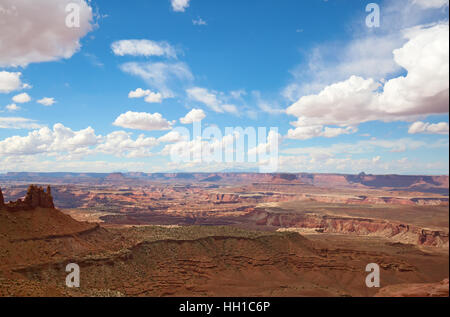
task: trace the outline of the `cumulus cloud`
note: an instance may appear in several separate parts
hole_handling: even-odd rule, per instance
[[[150,151],[153,147],[159,144],[159,142],[156,138],[152,137],[145,137],[142,133],[135,141],[131,137],[131,133],[123,131],[116,131],[107,135],[102,143],[96,147],[96,151],[107,154],[110,154],[119,157],[135,158],[142,157],[148,157],[153,155]]]
[[[52,98],[48,97],[45,97],[39,100],[37,100],[37,102],[45,106],[52,106],[55,102],[56,104],[56,102],[52,96]]]
[[[0,14],[0,67],[15,67],[20,66],[24,67],[31,63],[52,61],[70,57],[81,48],[80,39],[93,29],[93,13],[88,1],[82,0],[42,0],[38,1],[20,0],[2,0]],[[66,26],[65,22],[68,14],[65,10],[68,3],[76,3],[80,9],[80,27],[70,28]]]
[[[357,129],[352,127],[340,128],[324,127],[319,125],[317,126],[302,126],[295,129],[289,129],[286,137],[290,139],[305,140],[310,139],[316,137],[325,137],[329,138],[336,137],[343,134],[349,134],[357,132]]]
[[[145,96],[146,96],[152,92],[149,90],[144,90],[141,88],[137,88],[136,90],[132,91],[129,92],[128,97],[131,98],[141,98]]]
[[[194,87],[186,90],[188,97],[192,100],[197,101],[202,103],[214,111],[219,113],[223,113],[225,112],[237,114],[238,112],[237,107],[232,104],[228,104],[223,100],[218,97],[218,93],[201,87]]]
[[[0,93],[9,93],[15,90],[17,90],[23,87],[20,78],[22,74],[19,72],[14,72],[0,71]],[[1,39],[0,42],[1,44]]]
[[[142,134],[133,140],[132,133],[123,131],[114,131],[105,136],[96,135],[94,130],[90,127],[77,131],[75,131],[59,123],[54,125],[52,129],[45,127],[40,127],[30,132],[25,136],[12,136],[0,141],[0,163],[2,158],[12,158],[18,163],[22,160],[31,161],[23,158],[30,157],[39,158],[41,162],[47,157],[52,157],[56,160],[69,162],[100,154],[104,154],[124,158],[140,158],[153,156],[152,149],[161,143],[170,143],[177,142],[187,139],[177,131],[171,131],[160,138],[148,137]],[[0,128],[2,124],[2,118],[0,118]],[[126,166],[129,162],[124,163]]]
[[[187,7],[189,7],[189,4],[190,0],[171,0],[172,9],[177,12],[184,12]]]
[[[293,76],[293,81],[282,89],[282,96],[291,101],[295,101],[305,94],[315,93],[334,82],[342,81],[353,75],[367,78],[382,79],[401,70],[400,66],[396,64],[393,58],[393,50],[399,47],[405,42],[400,33],[392,33],[394,34],[380,35],[366,34],[342,45],[332,44],[327,43],[316,47],[305,57],[306,62],[294,68],[291,72]]]
[[[393,52],[395,62],[406,70],[406,76],[400,76],[389,80],[383,84],[371,78],[367,79],[357,76],[352,76],[348,79],[328,86],[317,94],[304,96],[287,108],[287,113],[295,116],[299,119],[293,125],[300,127],[319,125],[337,125],[342,127],[355,126],[363,122],[378,120],[388,121],[412,119],[418,116],[433,114],[448,113],[449,89],[449,75],[448,64],[449,56],[448,43],[449,29],[448,24],[439,24],[431,27],[420,27],[411,29],[405,34],[408,39],[407,44]]]
[[[198,163],[221,162],[223,161],[223,154],[228,152],[233,153],[233,145],[240,136],[238,132],[233,134],[223,135],[215,135],[208,138],[200,137],[190,140],[186,137],[182,137],[182,139],[172,144],[166,145],[160,152],[161,155],[170,155],[173,160],[182,162],[186,160]]]
[[[31,99],[31,97],[26,93],[20,93],[22,94],[15,95],[12,99],[14,102],[19,103],[26,103],[30,101]]]
[[[160,93],[149,91],[151,90],[144,90],[140,88],[138,88],[134,91],[130,91],[128,95],[129,98],[140,98],[145,97],[144,100],[148,103],[161,103],[163,99],[163,97]]]
[[[62,152],[87,149],[90,146],[95,145],[101,140],[95,134],[93,129],[89,127],[79,131],[73,131],[69,128],[63,126],[63,125],[59,123],[54,125],[53,130],[49,129],[48,127],[44,127],[38,130],[31,131],[27,136],[13,136],[0,141],[0,154],[5,155],[27,155],[43,153]]]
[[[21,108],[15,104],[13,103],[14,104],[10,104],[5,107],[7,110],[11,112],[20,110]]]
[[[185,141],[187,137],[179,132],[177,131],[171,131],[166,134],[158,138],[158,142],[165,143],[173,143],[183,141]]]
[[[164,41],[159,42],[150,40],[139,40],[133,39],[131,40],[123,40],[117,41],[112,43],[111,47],[115,55],[122,56],[128,55],[135,56],[162,56],[172,58],[177,58],[176,50],[168,43]]]
[[[206,116],[206,115],[202,109],[196,109],[194,108],[182,118],[180,118],[180,122],[183,124],[189,124],[203,120]]]
[[[449,24],[439,24],[432,27],[421,27],[412,29],[407,32],[406,36],[409,40],[403,47],[394,51],[394,58],[397,64],[407,70],[407,75],[394,78],[386,82],[384,86],[383,92],[379,97],[378,104],[381,110],[389,114],[406,115],[444,113],[448,113],[449,89]]]
[[[437,134],[448,135],[449,133],[449,124],[446,122],[435,123],[435,124],[420,122],[422,121],[417,121],[410,125],[408,132],[410,134],[424,133],[427,134]]]
[[[376,119],[377,110],[373,113],[372,103],[373,97],[380,84],[371,79],[366,79],[356,76],[351,76],[348,80],[336,83],[326,87],[319,93],[315,95],[310,95],[302,97],[287,109],[287,113],[296,116],[298,119],[296,126],[332,125],[355,125],[371,119]]]
[[[166,130],[171,129],[174,122],[170,122],[164,118],[162,116],[160,113],[154,113],[154,114],[142,112],[135,112],[129,111],[122,114],[114,121],[113,125],[131,129],[151,131],[154,130]]]
[[[160,92],[163,98],[171,98],[175,96],[173,89],[174,86],[192,81],[194,77],[186,64],[181,62],[173,63],[155,62],[157,63],[147,63],[129,62],[120,66],[121,70],[127,73],[140,77],[152,88]]]
[[[32,129],[41,128],[42,126],[43,125],[39,124],[34,120],[26,118],[18,117],[0,117],[0,128],[5,129]]]

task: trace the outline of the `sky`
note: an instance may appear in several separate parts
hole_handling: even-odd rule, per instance
[[[333,0],[239,0],[152,0],[148,1],[92,0],[0,0],[0,172],[210,172],[233,171],[400,174],[448,174],[449,166],[449,5],[448,0],[397,0],[393,1]]]

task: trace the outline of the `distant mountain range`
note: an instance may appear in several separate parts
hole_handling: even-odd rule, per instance
[[[0,182],[56,183],[79,183],[96,184],[119,183],[128,184],[157,181],[171,182],[238,183],[266,183],[306,185],[324,187],[364,187],[436,193],[448,195],[449,189],[449,175],[436,176],[416,175],[374,175],[362,173],[356,175],[344,174],[295,173],[271,173],[273,174],[240,172],[200,173],[148,173],[138,172],[116,173],[71,173],[67,172],[49,173],[21,172],[11,172],[4,174],[0,174]]]

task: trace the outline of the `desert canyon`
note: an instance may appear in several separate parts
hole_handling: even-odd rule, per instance
[[[449,217],[448,200],[449,176],[352,175],[326,174],[188,173],[155,174],[135,173],[91,174],[63,173],[8,173],[0,176],[0,296],[334,296],[448,296],[449,256],[448,223]],[[67,263],[78,263],[81,271],[81,288],[68,288],[65,284]],[[377,263],[380,267],[381,288],[368,288],[365,283],[367,263]]]

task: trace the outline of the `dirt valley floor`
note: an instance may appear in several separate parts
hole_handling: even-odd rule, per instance
[[[114,174],[110,175],[69,175],[62,180],[61,175],[10,175],[8,180],[0,177],[0,296],[448,296],[449,257],[448,250],[448,176],[432,179],[426,177],[381,179],[368,175],[341,177],[337,175],[325,176],[239,174],[234,177],[227,174],[205,175],[200,174],[152,176]],[[367,288],[365,266],[374,262],[380,266],[380,288]],[[71,262],[80,266],[80,288],[66,288],[66,266]],[[51,188],[28,187],[26,183],[51,184]]]

